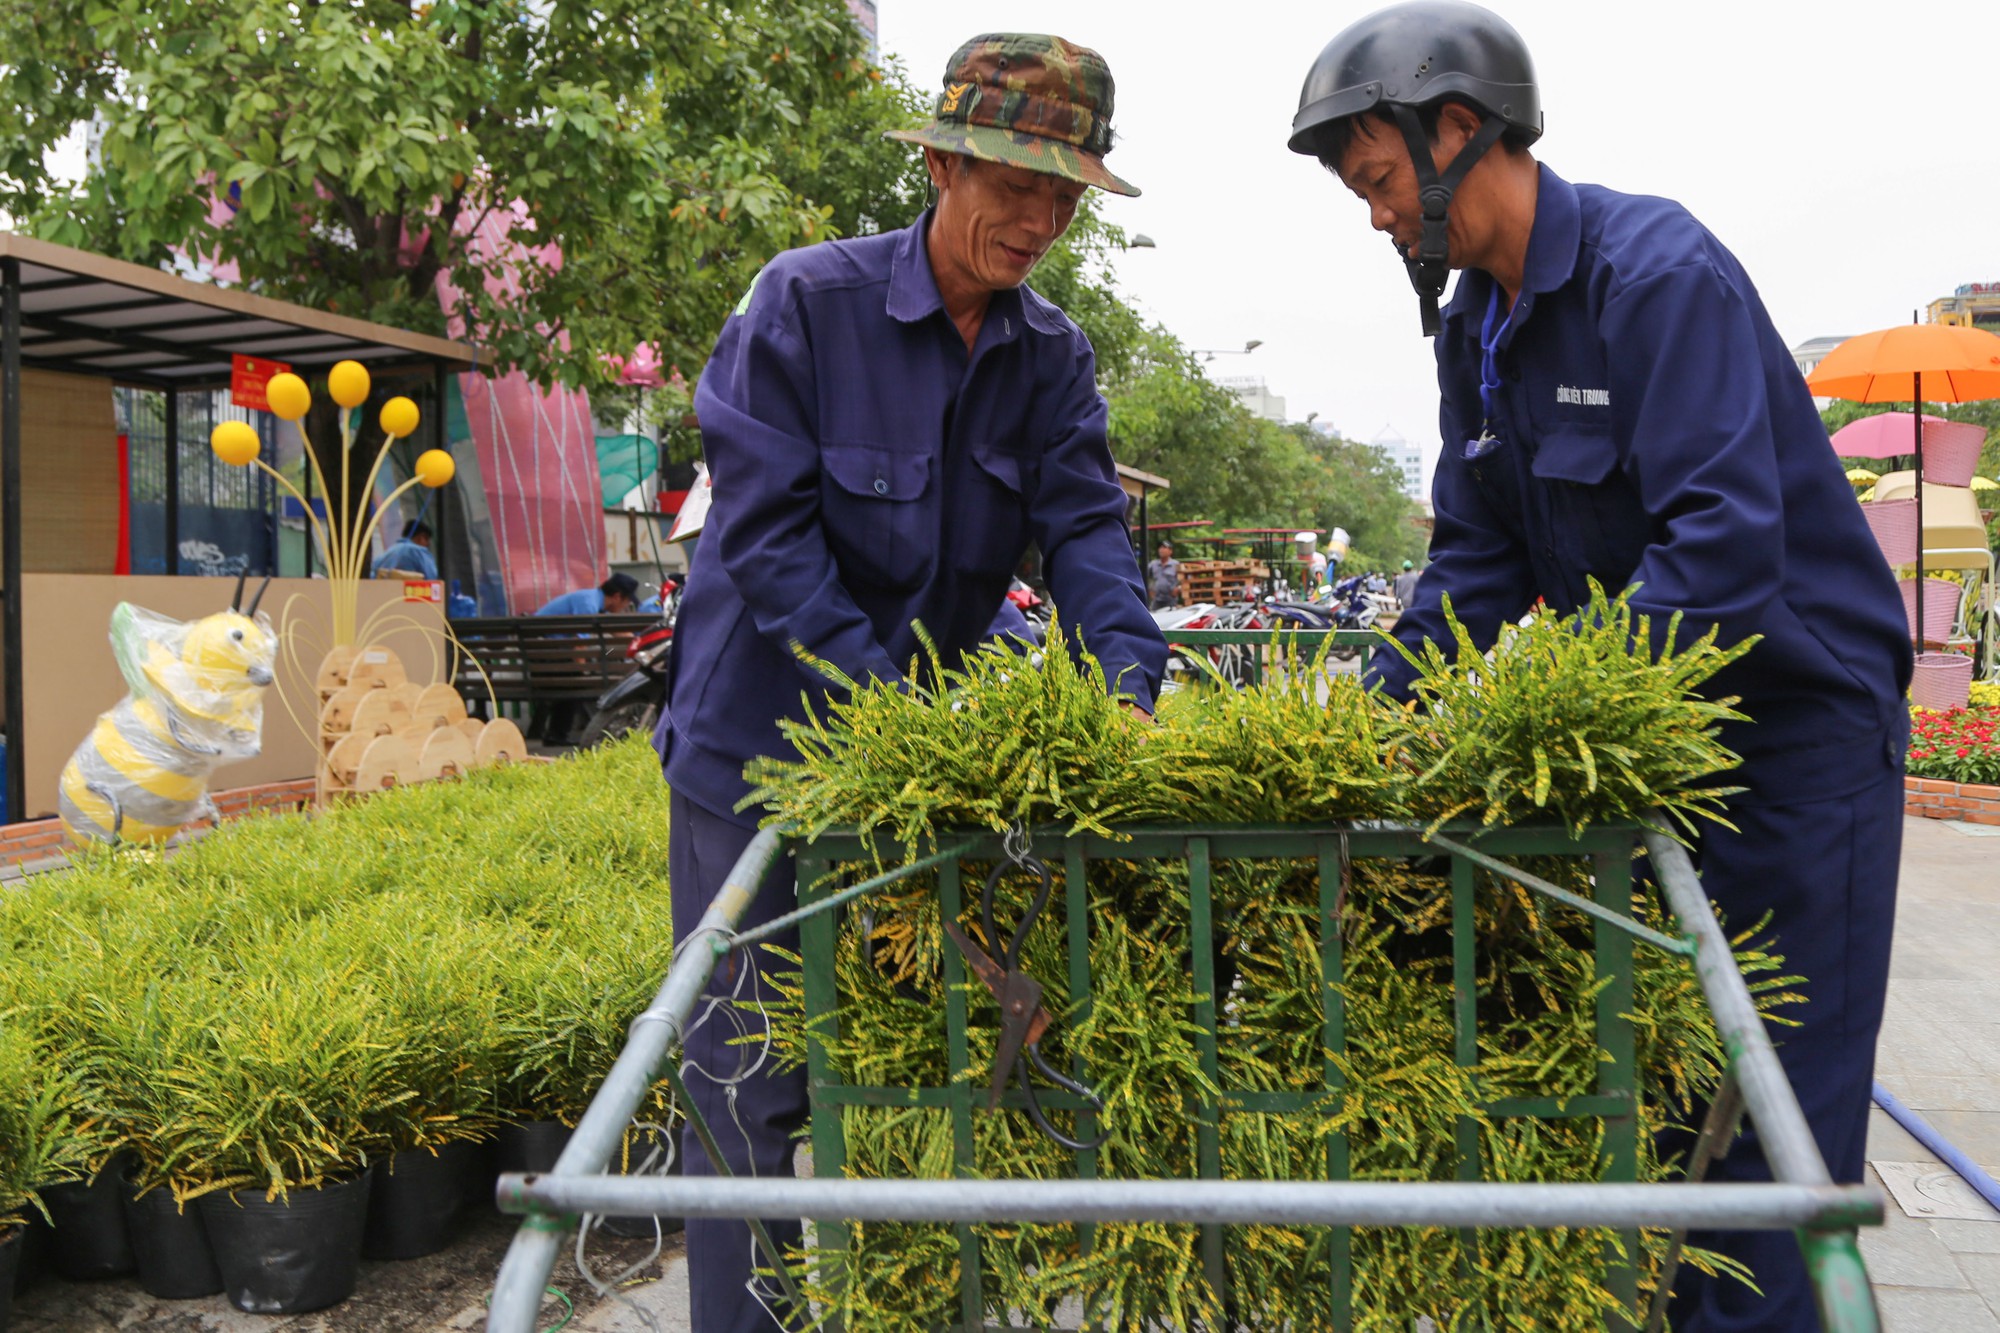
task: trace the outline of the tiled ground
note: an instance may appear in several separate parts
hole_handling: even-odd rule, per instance
[[[1878,1050],[1878,1079],[1989,1173],[2000,1175],[2000,845],[1938,821],[1907,819],[1901,892],[1887,1016]],[[1983,1220],[1927,1220],[1908,1216],[1891,1201],[1887,1227],[1863,1234],[1863,1248],[1879,1293],[1888,1333],[2000,1333],[2000,1212]],[[1871,1122],[1868,1155],[1871,1162],[1936,1162],[1936,1158],[1878,1108]]]

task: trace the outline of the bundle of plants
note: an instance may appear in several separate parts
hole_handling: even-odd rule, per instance
[[[1502,1098],[1570,1098],[1599,1089],[1594,933],[1587,919],[1483,874],[1477,890],[1477,1061],[1456,1063],[1448,885],[1407,863],[1358,862],[1341,914],[1346,1042],[1328,1070],[1316,862],[1219,861],[1213,871],[1218,1080],[1203,1072],[1186,867],[1169,861],[1090,864],[1091,1004],[1072,1005],[1060,890],[1022,955],[1056,1021],[1042,1048],[1057,1068],[1075,1060],[1104,1099],[1096,1173],[1121,1178],[1193,1179],[1205,1104],[1218,1104],[1222,1174],[1243,1179],[1326,1179],[1339,1148],[1354,1179],[1588,1181],[1612,1178],[1615,1152],[1640,1181],[1671,1177],[1653,1136],[1712,1090],[1723,1058],[1694,978],[1681,960],[1637,951],[1635,1081],[1647,1093],[1632,1140],[1609,1141],[1597,1120],[1497,1117],[1487,1105]],[[1176,694],[1148,727],[1108,696],[1101,673],[1057,638],[1041,661],[982,652],[953,667],[915,663],[912,687],[865,686],[792,732],[800,758],[755,769],[775,818],[813,835],[839,825],[890,836],[906,855],[960,827],[1001,830],[1017,823],[1109,833],[1134,823],[1303,823],[1366,819],[1584,826],[1666,812],[1679,822],[1718,817],[1731,755],[1716,735],[1731,706],[1694,693],[1747,646],[1719,649],[1712,635],[1661,649],[1627,600],[1598,594],[1582,617],[1536,616],[1482,655],[1459,626],[1457,656],[1418,655],[1417,704],[1400,709],[1312,662],[1269,674],[1256,689]],[[982,1304],[992,1319],[1037,1327],[1074,1319],[1115,1329],[1326,1326],[1334,1240],[1326,1230],[1246,1226],[1225,1231],[1228,1292],[1210,1287],[1196,1227],[977,1226]],[[886,1088],[968,1086],[982,1103],[999,1022],[984,986],[964,987],[972,1022],[963,1067],[947,1058],[945,949],[934,873],[887,890],[844,921],[834,962],[839,1002],[833,1014],[807,1014],[796,975],[776,1041],[795,1062],[819,1042],[844,1082]],[[1425,1314],[1444,1327],[1603,1328],[1619,1237],[1594,1230],[1479,1232],[1374,1228],[1351,1235],[1357,1327],[1400,1331]],[[798,1270],[815,1299],[857,1328],[900,1329],[957,1321],[961,1252],[951,1227],[871,1223],[798,1255]],[[850,1174],[945,1179],[959,1171],[951,1114],[934,1108],[852,1107],[841,1112]],[[976,1111],[972,1173],[1026,1180],[1074,1176],[1078,1163],[1016,1110]],[[1530,868],[1582,894],[1593,891],[1587,859],[1544,857]],[[1746,948],[1741,960],[1774,1003],[1790,994],[1773,958]],[[1027,904],[1028,879],[1010,875],[998,891],[998,920],[1018,921]],[[1284,1115],[1231,1103],[1238,1093],[1294,1093],[1302,1108]],[[1665,1238],[1648,1235],[1631,1260],[1650,1284]],[[1633,910],[1656,925],[1665,914],[1644,890]],[[970,865],[963,881],[968,901],[986,867]],[[979,938],[971,902],[958,925]],[[1478,1161],[1460,1163],[1468,1129]],[[1056,763],[1035,747],[1054,736]]]
[[[1736,790],[1718,780],[1740,760],[1718,740],[1721,723],[1742,720],[1733,698],[1707,699],[1698,692],[1718,672],[1754,647],[1754,638],[1720,648],[1715,630],[1684,637],[1678,612],[1662,628],[1631,607],[1632,588],[1612,598],[1593,579],[1589,605],[1569,616],[1541,607],[1521,625],[1505,627],[1493,649],[1481,654],[1447,601],[1444,607],[1453,647],[1428,642],[1420,653],[1390,641],[1415,669],[1413,704],[1382,729],[1390,763],[1402,778],[1402,804],[1432,827],[1475,815],[1482,826],[1556,820],[1576,831],[1591,823],[1649,821],[1656,810],[1689,831],[1697,819],[1720,820],[1723,799]]]
[[[1447,882],[1394,862],[1356,862],[1341,920],[1345,1048],[1329,1061],[1325,1038],[1316,862],[1220,861],[1215,868],[1218,1081],[1203,1072],[1185,866],[1164,862],[1091,862],[1091,1001],[1086,1011],[1070,1001],[1061,893],[1022,956],[1056,1019],[1043,1050],[1059,1068],[1076,1059],[1104,1101],[1096,1173],[1117,1178],[1192,1179],[1198,1175],[1197,1130],[1217,1103],[1223,1178],[1326,1180],[1338,1141],[1352,1179],[1415,1181],[1460,1179],[1459,1127],[1473,1127],[1482,1178],[1521,1181],[1610,1180],[1610,1148],[1597,1121],[1496,1118],[1486,1105],[1508,1097],[1568,1098],[1598,1090],[1593,937],[1586,923],[1506,882],[1481,879],[1477,891],[1479,1049],[1475,1065],[1455,1062]],[[1227,1295],[1210,1287],[1195,1226],[1140,1225],[1058,1226],[977,1226],[982,1300],[991,1318],[1028,1326],[1298,1329],[1329,1323],[1333,1244],[1327,1229],[1260,1226],[1225,1229]],[[840,1004],[832,1015],[807,1015],[797,973],[780,975],[779,1052],[796,1063],[818,1042],[845,1083],[888,1088],[967,1086],[973,1091],[973,1175],[1013,1179],[1074,1178],[1078,1160],[1038,1132],[1024,1111],[982,1108],[999,1016],[983,986],[965,987],[970,1023],[965,1067],[947,1059],[946,983],[935,949],[882,950],[879,940],[937,935],[935,882],[914,882],[841,932],[834,963]],[[1484,1230],[1468,1245],[1457,1230],[1365,1228],[1351,1236],[1356,1327],[1403,1332],[1421,1314],[1443,1326],[1600,1330],[1614,1299],[1608,1267],[1621,1242],[1608,1231]],[[961,1250],[950,1226],[867,1223],[797,1255],[797,1271],[815,1301],[861,1330],[953,1324],[960,1316]],[[1638,1084],[1654,1092],[1641,1106],[1631,1171],[1642,1182],[1671,1179],[1677,1164],[1658,1155],[1654,1136],[1713,1088],[1723,1056],[1694,979],[1681,961],[1640,949],[1635,959]],[[951,1114],[941,1109],[855,1106],[842,1111],[847,1173],[865,1177],[943,1179],[958,1173]],[[1738,959],[1769,1003],[1790,997],[1774,959],[1747,946]],[[1285,1115],[1244,1109],[1239,1094],[1297,1093],[1301,1108]],[[1535,868],[1574,889],[1588,889],[1587,868],[1550,857]],[[1636,1259],[1644,1289],[1653,1281],[1665,1238],[1648,1234]],[[1025,884],[1003,880],[997,913],[1008,921],[1024,907]],[[1661,909],[1642,891],[1634,911],[1658,925]],[[1689,1262],[1713,1270],[1714,1257],[1695,1252]],[[959,924],[977,938],[975,908]]]

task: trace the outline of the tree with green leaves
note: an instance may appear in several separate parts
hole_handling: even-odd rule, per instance
[[[698,367],[730,305],[771,254],[824,237],[908,189],[891,155],[855,150],[856,129],[906,117],[906,96],[863,60],[862,39],[839,0],[682,0],[669,4],[556,0],[363,0],[342,6],[271,0],[58,0],[0,10],[0,209],[47,238],[153,264],[181,252],[236,264],[244,284],[285,299],[427,332],[447,332],[439,279],[450,278],[460,328],[494,364],[573,384],[592,379],[598,354],[654,340],[668,360]],[[49,149],[85,125],[96,142],[85,178],[72,184],[50,174]]]

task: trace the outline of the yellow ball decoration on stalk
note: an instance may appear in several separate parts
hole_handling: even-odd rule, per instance
[[[433,449],[425,452],[419,457],[415,465],[415,474],[425,487],[436,489],[449,483],[455,475],[455,461],[449,453],[441,449]]]
[[[414,432],[420,422],[420,413],[416,404],[409,397],[397,396],[385,403],[379,417],[380,424],[385,433],[395,439],[405,438]]]
[[[261,441],[255,428],[243,421],[230,420],[219,423],[211,433],[211,450],[222,462],[234,466],[247,465],[257,458],[261,451]]]
[[[334,365],[328,375],[328,391],[335,402],[343,408],[355,408],[366,402],[371,388],[371,378],[366,368],[354,360],[343,360]]]
[[[310,408],[311,393],[304,380],[294,373],[284,372],[274,376],[267,382],[265,393],[269,409],[283,420],[296,421],[303,417]]]

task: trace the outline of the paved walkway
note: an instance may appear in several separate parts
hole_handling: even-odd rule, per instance
[[[2000,1176],[2000,835],[1930,820],[1908,819],[1888,1017],[1880,1044],[1879,1076],[1884,1085],[1992,1173]],[[12,1333],[469,1333],[483,1327],[484,1297],[513,1228],[487,1213],[445,1254],[409,1263],[365,1265],[360,1293],[349,1303],[317,1314],[275,1319],[235,1313],[221,1297],[185,1302],[153,1301],[130,1280],[84,1285],[46,1284],[29,1293],[16,1307]],[[1891,1200],[1887,1227],[1864,1233],[1863,1245],[1890,1333],[2000,1333],[2000,1216],[1964,1191],[1915,1140],[1879,1109],[1873,1114],[1868,1155],[1878,1180],[1908,1179],[1901,1193],[1927,1216],[1908,1213]],[[686,1264],[677,1235],[624,1291],[630,1305],[592,1299],[566,1253],[554,1279],[577,1304],[566,1333],[689,1333]],[[593,1264],[608,1274],[645,1256],[651,1242],[599,1240],[591,1248]],[[551,1299],[542,1328],[550,1327],[563,1313]]]
[[[1878,1049],[1878,1079],[1889,1092],[1920,1115],[1988,1172],[2000,1178],[2000,836],[1978,836],[1965,826],[1908,818],[1887,1015]],[[1867,1153],[1878,1184],[1913,1177],[1929,1191],[1901,1189],[1905,1201],[1934,1215],[1914,1215],[1891,1200],[1886,1228],[1863,1233],[1863,1250],[1878,1291],[1888,1333],[2000,1333],[2000,1216],[1935,1164],[1937,1159],[1879,1108],[1873,1111]],[[1896,1167],[1906,1163],[1928,1164],[1929,1170]]]

